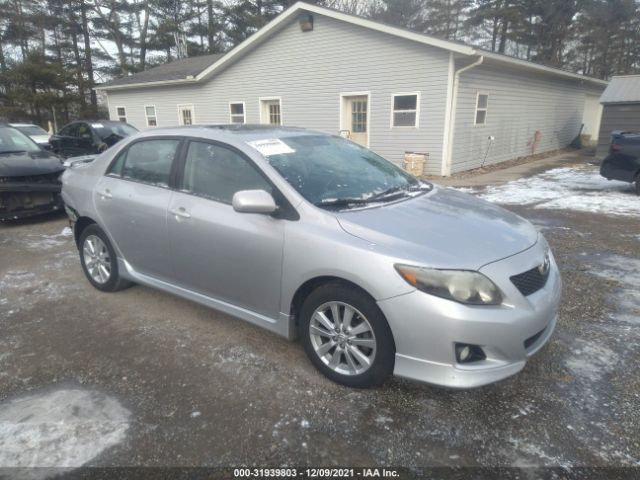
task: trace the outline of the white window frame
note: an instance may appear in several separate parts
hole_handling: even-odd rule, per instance
[[[371,143],[371,91],[357,91],[355,92],[339,92],[339,118],[340,132],[350,130],[345,122],[344,107],[346,97],[367,96],[367,143],[366,147],[369,148]]]
[[[232,109],[232,105],[241,104],[243,107],[243,115],[242,113],[243,118],[241,124],[246,124],[246,119],[247,115],[246,110],[246,103],[243,101],[230,101],[229,104],[229,119],[231,124],[234,124],[233,119],[234,116],[239,116],[239,114],[233,114]]]
[[[474,126],[485,126],[487,123],[489,104],[489,92],[478,91],[476,95],[474,114]],[[482,108],[478,108],[479,97],[482,95],[486,95],[487,101],[486,107]],[[478,111],[485,111],[484,122],[482,123],[477,123],[477,115]]]
[[[195,109],[194,104],[191,103],[187,104],[177,104],[178,125],[182,125],[180,126],[186,125],[183,123],[182,110],[182,109],[189,108],[191,111],[191,117],[192,125],[196,125]]]
[[[127,117],[128,119],[126,108],[125,106],[116,106],[115,108],[117,120],[122,122],[123,121],[122,118],[124,118],[124,123],[128,123]],[[119,109],[123,109],[124,111],[124,115],[120,115],[119,113]]]
[[[260,124],[270,124],[268,116],[268,112],[265,112],[266,102],[278,101],[280,109],[280,126],[284,125],[283,106],[282,101],[282,97],[278,96],[273,96],[269,97],[259,97]]]
[[[144,108],[144,113],[147,127],[153,128],[158,126],[158,121],[156,105],[145,105]],[[147,108],[149,108],[152,107],[154,111],[154,115],[150,117],[147,113]],[[156,125],[152,126],[153,125],[149,125],[149,119],[154,117]]]
[[[419,128],[420,109],[421,97],[421,91],[415,91],[413,92],[409,92],[393,93],[391,96],[391,107],[390,128],[395,129],[415,129]],[[416,115],[415,124],[407,126],[398,126],[394,125],[394,115],[396,111],[394,107],[395,105],[395,97],[400,96],[413,96],[416,95],[416,107],[415,111]],[[397,110],[397,112],[412,112],[415,110]]]

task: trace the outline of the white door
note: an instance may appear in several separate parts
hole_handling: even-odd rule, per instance
[[[583,113],[583,118],[582,122],[584,126],[583,134],[591,135],[591,141],[596,142],[598,138],[602,113],[603,108],[599,101],[599,96],[586,94],[585,97],[585,103]]]
[[[280,99],[261,99],[261,123],[271,125],[282,125],[281,106]]]
[[[191,125],[195,123],[194,116],[194,109],[193,105],[178,105],[178,113],[179,125]]]
[[[355,96],[342,96],[342,109],[341,130],[347,132],[349,138],[353,141],[363,146],[367,147],[369,142],[369,114],[368,116],[369,104],[368,95],[359,95]]]

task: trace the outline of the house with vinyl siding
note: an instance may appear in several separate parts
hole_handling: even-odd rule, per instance
[[[429,154],[424,173],[444,176],[485,165],[566,147],[579,133],[582,125],[592,130],[599,113],[599,98],[606,85],[604,81],[443,40],[328,9],[298,2],[227,54],[188,58],[99,86],[107,95],[110,118],[126,121],[140,129],[188,124],[257,123],[303,127],[343,136],[364,145],[399,165],[408,151]]]

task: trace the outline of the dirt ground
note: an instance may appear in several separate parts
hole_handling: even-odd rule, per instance
[[[0,466],[201,466],[280,465],[499,466],[640,466],[640,215],[603,210],[581,211],[572,204],[526,202],[506,206],[533,222],[548,238],[563,273],[564,295],[557,329],[547,346],[534,357],[520,374],[494,385],[468,391],[452,391],[394,378],[375,390],[353,390],[331,383],[314,369],[299,346],[260,329],[198,305],[139,285],[111,295],[98,292],[85,280],[65,217],[56,216],[0,225]],[[620,187],[616,201],[640,202],[627,188]]]

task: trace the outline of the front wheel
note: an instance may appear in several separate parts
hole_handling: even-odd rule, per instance
[[[313,291],[305,301],[300,311],[299,334],[306,353],[312,362],[322,373],[335,382],[351,387],[364,388],[381,384],[393,371],[395,355],[395,348],[391,331],[386,320],[373,299],[357,289],[339,284],[327,284]]]
[[[102,229],[98,226],[94,224],[84,228],[80,237],[80,254],[81,264],[86,277],[93,286],[99,290],[107,292],[113,292],[128,287],[131,283],[119,277],[116,254],[108,238]]]

